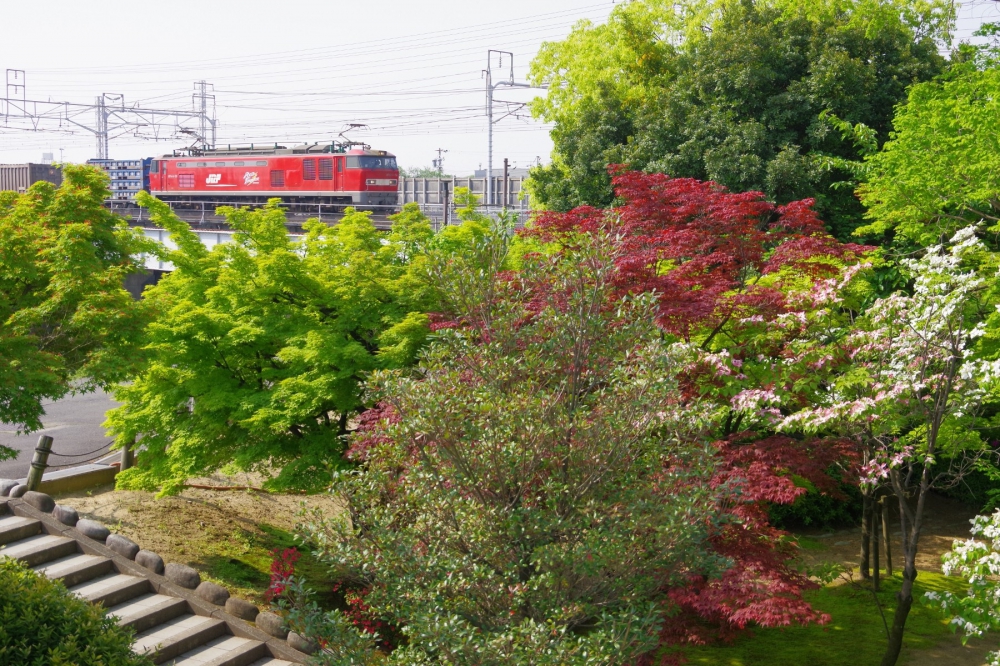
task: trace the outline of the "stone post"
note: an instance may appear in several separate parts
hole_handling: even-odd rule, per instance
[[[51,446],[53,441],[52,437],[41,435],[35,449],[33,457],[26,481],[26,486],[29,491],[37,491],[41,484],[43,473],[47,466],[47,461],[48,457],[51,452]]]

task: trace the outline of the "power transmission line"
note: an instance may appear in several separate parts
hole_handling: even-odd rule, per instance
[[[34,100],[27,97],[25,71],[8,69],[6,97],[0,99],[0,128],[39,132],[53,131],[67,133],[82,130],[93,133],[97,144],[97,158],[105,159],[109,158],[109,143],[111,139],[130,133],[137,137],[155,140],[166,140],[181,132],[194,133],[185,123],[197,120],[201,129],[200,140],[203,145],[209,145],[206,136],[210,128],[213,145],[215,136],[214,97],[206,94],[207,83],[203,81],[195,85],[201,85],[200,100],[200,108],[192,111],[147,108],[134,104],[126,107],[124,94],[105,93],[96,97],[94,104]],[[162,129],[172,123],[171,137],[162,136]],[[208,99],[213,101],[211,118],[208,112]],[[92,113],[93,122],[85,120]]]

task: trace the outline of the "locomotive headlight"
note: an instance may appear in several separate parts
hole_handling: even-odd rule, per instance
[[[367,182],[368,185],[374,185],[376,184],[376,180],[374,179],[368,179]]]

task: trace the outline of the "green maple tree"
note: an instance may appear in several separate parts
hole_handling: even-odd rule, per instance
[[[138,356],[136,346],[149,314],[145,305],[134,300],[123,287],[124,277],[141,269],[140,256],[152,250],[153,243],[102,206],[109,194],[106,176],[88,167],[66,165],[63,184],[57,188],[46,182],[35,183],[26,193],[0,192],[0,421],[13,424],[26,433],[42,427],[43,401],[55,400],[71,392],[107,388],[130,375]],[[13,453],[0,446],[0,458]]]
[[[436,240],[427,218],[412,204],[395,216],[391,233],[377,231],[369,213],[348,209],[339,224],[329,227],[315,219],[306,223],[302,239],[290,238],[277,199],[259,210],[220,208],[234,232],[233,241],[208,249],[166,205],[147,195],[140,198],[156,224],[168,230],[177,249],[163,253],[176,269],[144,294],[158,314],[144,338],[148,361],[131,383],[118,386],[115,395],[124,405],[109,413],[107,424],[121,445],[138,438],[141,451],[137,466],[119,476],[119,486],[177,492],[187,479],[227,468],[281,472],[268,482],[268,487],[314,489],[328,485],[331,471],[341,464],[342,443],[352,416],[364,407],[361,383],[369,372],[413,363],[430,330],[427,312],[437,296],[420,271],[426,251]]]

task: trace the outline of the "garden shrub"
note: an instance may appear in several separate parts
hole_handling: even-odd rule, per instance
[[[616,247],[608,238],[582,239],[556,256],[527,256],[519,274],[504,273],[506,233],[498,228],[467,256],[438,265],[437,283],[446,286],[455,328],[439,331],[417,370],[376,372],[370,385],[385,417],[353,439],[349,453],[364,464],[357,470],[336,474],[334,488],[347,509],[335,516],[320,516],[304,531],[345,584],[365,588],[364,609],[401,627],[406,641],[391,654],[390,663],[631,665],[657,645],[663,621],[663,590],[694,575],[715,576],[727,563],[711,552],[708,537],[717,492],[709,482],[716,463],[707,428],[709,410],[680,391],[678,375],[694,354],[687,345],[665,343],[654,322],[655,303],[649,297],[619,299],[612,283]],[[298,604],[289,612],[291,627],[328,648],[321,658],[328,664],[378,664],[377,639],[360,631],[351,615],[338,611],[323,614]]]
[[[106,616],[103,609],[74,596],[60,583],[37,574],[16,561],[0,557],[0,664],[15,666],[152,666],[153,662],[147,657],[134,654],[132,650],[133,635],[130,629],[120,627],[114,618]]]

